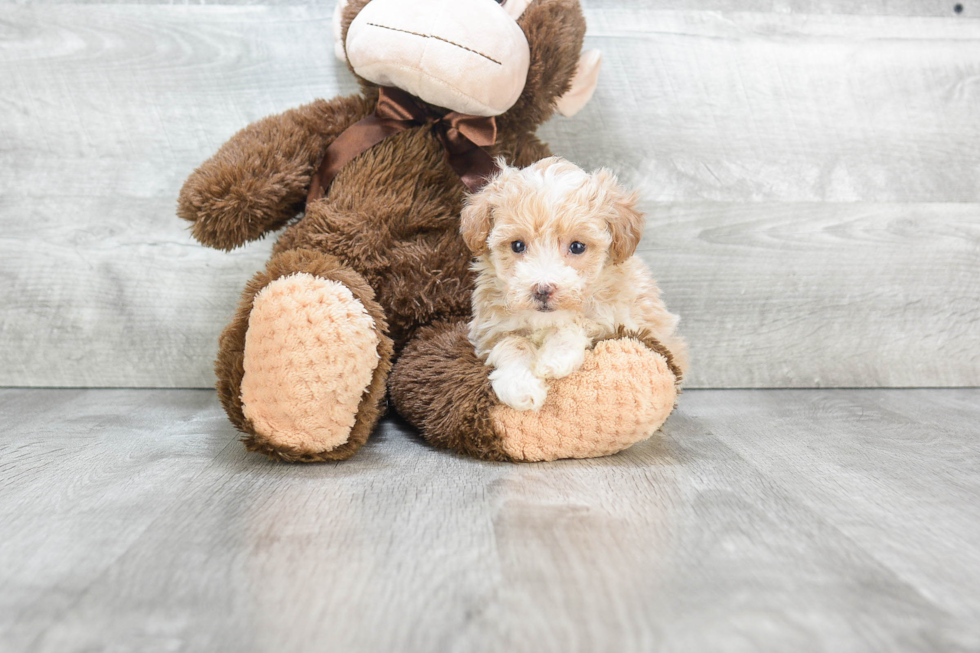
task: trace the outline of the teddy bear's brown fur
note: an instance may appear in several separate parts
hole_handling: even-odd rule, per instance
[[[396,408],[434,444],[489,460],[520,460],[513,447],[504,447],[491,415],[497,404],[481,362],[476,358],[461,326],[469,317],[472,284],[471,255],[457,231],[465,188],[446,162],[442,144],[425,125],[398,133],[358,156],[338,173],[326,197],[303,208],[310,180],[328,145],[346,128],[373,112],[378,96],[377,87],[361,79],[362,94],[314,103],[256,122],[242,130],[188,178],[180,194],[178,215],[192,223],[192,235],[207,245],[228,251],[285,225],[267,265],[246,287],[237,313],[222,335],[215,369],[220,399],[234,425],[246,434],[246,447],[285,461],[314,461],[347,459],[364,444],[383,410],[386,386]],[[245,415],[241,401],[246,336],[255,296],[274,280],[302,272],[345,285],[373,319],[378,333],[378,364],[358,406],[356,419],[346,443],[329,450],[274,440],[257,430]],[[533,131],[553,113],[555,100],[570,86],[586,28],[577,0],[535,0],[518,21],[530,44],[531,62],[525,90],[515,105],[497,119],[498,138],[490,153],[523,167],[551,154]],[[344,11],[344,30],[367,0],[354,1]],[[670,356],[657,342],[646,344],[671,367]],[[387,379],[394,359],[400,355],[391,379]]]

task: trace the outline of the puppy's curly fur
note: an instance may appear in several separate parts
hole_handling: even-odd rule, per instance
[[[548,392],[545,380],[563,378],[581,367],[587,348],[622,329],[649,332],[665,346],[682,372],[687,368],[687,345],[676,332],[678,317],[667,311],[654,280],[635,252],[645,222],[636,207],[636,193],[627,193],[606,169],[589,174],[562,158],[550,157],[520,170],[501,162],[502,171],[484,190],[469,197],[462,214],[461,232],[466,243],[478,257],[469,336],[479,356],[495,369],[489,379],[499,399],[514,409],[540,409]]]

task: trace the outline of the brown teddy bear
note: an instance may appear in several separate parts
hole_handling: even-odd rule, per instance
[[[586,26],[577,0],[353,0],[339,7],[336,24],[340,52],[362,85],[362,94],[320,101],[256,122],[236,134],[184,182],[177,214],[192,223],[193,236],[207,245],[228,251],[285,225],[267,265],[246,287],[238,311],[221,336],[215,369],[220,400],[248,448],[281,460],[307,462],[348,459],[365,443],[383,411],[387,392],[394,406],[431,444],[488,460],[530,461],[608,455],[646,438],[662,424],[673,408],[680,376],[670,351],[647,334],[628,333],[597,343],[578,372],[552,383],[541,411],[518,411],[499,403],[465,333],[471,309],[472,257],[459,233],[459,217],[467,188],[478,188],[495,156],[521,168],[552,154],[533,132],[557,110],[572,115],[592,97],[599,65],[598,52],[580,52]]]

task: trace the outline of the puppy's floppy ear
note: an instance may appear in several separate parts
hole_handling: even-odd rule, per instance
[[[614,175],[606,169],[601,169],[592,175],[600,190],[601,202],[612,209],[607,216],[607,224],[612,237],[610,248],[610,254],[614,264],[623,263],[634,254],[642,235],[645,222],[643,214],[637,210],[637,192],[626,192],[618,183]]]
[[[485,188],[479,192],[468,196],[461,213],[460,233],[466,245],[474,255],[478,256],[487,251],[487,242],[492,226],[492,214],[493,204],[491,198],[492,194]]]
[[[507,166],[502,157],[496,159],[500,172],[489,181],[480,191],[467,195],[461,214],[460,232],[465,244],[475,256],[479,256],[487,251],[487,241],[493,226],[493,210],[506,178],[518,169]]]

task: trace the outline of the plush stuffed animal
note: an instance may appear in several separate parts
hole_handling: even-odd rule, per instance
[[[215,369],[220,400],[248,449],[282,460],[307,462],[348,459],[365,443],[390,397],[394,406],[431,444],[487,460],[531,461],[610,455],[650,436],[673,410],[680,374],[668,349],[645,333],[628,333],[597,343],[578,372],[551,383],[547,401],[540,411],[518,411],[499,403],[466,335],[473,283],[472,256],[459,233],[459,218],[467,187],[478,187],[489,155],[522,167],[552,154],[533,132],[556,110],[571,116],[592,97],[600,61],[597,51],[581,53],[585,24],[577,0],[352,0],[339,8],[337,23],[339,51],[362,86],[361,94],[320,101],[248,125],[191,175],[180,192],[178,214],[191,222],[193,235],[203,244],[228,251],[284,226],[266,268],[247,284],[237,314],[221,336]]]

